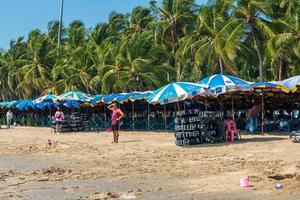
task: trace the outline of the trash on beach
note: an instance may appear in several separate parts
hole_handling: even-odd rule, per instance
[[[241,179],[240,178],[240,183],[241,187],[249,187],[250,185],[250,181],[248,176],[246,177],[245,177]]]
[[[279,189],[278,190],[283,188],[283,185],[281,183],[277,183],[275,187],[277,188],[275,189]]]

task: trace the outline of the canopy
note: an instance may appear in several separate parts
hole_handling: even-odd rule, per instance
[[[296,76],[295,76],[284,80],[279,82],[279,84],[284,86],[293,92],[295,92],[297,90],[297,86],[300,86],[300,75]]]
[[[157,104],[157,103],[161,104],[165,104],[179,101],[187,99],[189,97],[194,96],[198,94],[204,94],[205,90],[202,85],[196,83],[182,82],[174,82],[176,83],[171,83],[155,91],[150,95],[147,97],[147,101],[152,104]]]
[[[199,82],[201,84],[205,86],[203,87],[209,88],[210,93],[216,95],[216,96],[223,93],[234,91],[250,91],[251,87],[250,88],[251,84],[250,83],[242,79],[230,75],[226,75],[218,74],[217,75],[213,75],[209,77],[207,77],[203,79]]]
[[[88,95],[82,92],[69,92],[65,93],[60,96],[61,100],[62,100],[69,101],[67,100],[76,101],[90,101],[92,98]]]

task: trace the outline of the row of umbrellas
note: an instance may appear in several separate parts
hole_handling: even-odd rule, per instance
[[[47,107],[57,107],[62,104],[69,108],[78,108],[83,105],[91,105],[95,106],[103,103],[108,104],[112,102],[124,103],[125,102],[145,99],[152,104],[164,104],[181,101],[198,95],[207,96],[218,96],[218,95],[230,92],[261,90],[278,90],[284,92],[295,92],[300,84],[300,76],[295,76],[280,82],[264,82],[252,83],[234,76],[228,75],[218,74],[205,78],[198,83],[182,82],[174,82],[162,87],[153,92],[149,91],[145,92],[136,92],[115,94],[103,95],[96,95],[94,96],[86,94],[82,92],[68,92],[59,96],[49,94],[38,98],[34,100],[24,100],[5,102],[0,102],[0,107],[10,108],[15,107],[21,110],[40,109],[44,109]]]
[[[96,106],[103,103],[106,104],[113,102],[123,103],[129,101],[133,101],[145,99],[153,92],[142,92],[122,93],[118,94],[100,95],[91,96],[82,92],[69,92],[58,96],[50,94],[43,96],[33,100],[33,99],[13,101],[7,102],[0,102],[0,108],[16,108],[21,111],[34,110],[38,109],[43,110],[46,108],[56,108],[62,105],[68,108],[79,108],[86,105],[89,106]]]
[[[218,74],[205,78],[198,83],[181,82],[171,83],[153,92],[147,99],[148,102],[155,104],[163,104],[175,102],[184,100],[198,95],[207,96],[217,96],[223,93],[244,91],[249,92],[255,91],[260,92],[267,90],[286,92],[294,92],[297,90],[297,86],[300,85],[300,76],[296,76],[285,80],[280,82],[259,82],[255,83],[246,81],[236,77],[229,75]]]

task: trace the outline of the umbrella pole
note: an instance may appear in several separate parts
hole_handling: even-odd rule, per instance
[[[51,131],[50,132],[52,133],[52,119],[51,110],[51,106],[49,107],[50,117],[50,129]]]
[[[246,112],[247,114],[248,108],[247,103],[248,99],[247,92],[245,95],[245,99],[246,105],[245,104]]]
[[[132,120],[133,130],[135,130],[135,124],[134,111],[134,101],[132,101]]]
[[[147,103],[148,104],[147,109],[147,129],[149,132],[150,128],[150,105],[151,104]]]
[[[221,119],[223,122],[224,116],[224,110],[223,99],[223,95],[220,95],[220,101],[219,101],[221,108]],[[217,99],[219,98],[218,96]]]
[[[103,104],[103,114],[105,122],[106,124],[107,122],[106,109],[106,104]]]
[[[262,122],[261,124],[262,128],[261,126],[262,135],[264,135],[264,95],[262,91],[262,114],[261,118],[262,116]]]
[[[176,102],[178,111],[180,111],[180,106],[178,101]]]
[[[235,120],[234,113],[233,99],[233,93],[231,96],[231,110],[232,120]]]
[[[167,124],[166,111],[166,106],[164,104],[164,118],[165,130],[167,130]]]

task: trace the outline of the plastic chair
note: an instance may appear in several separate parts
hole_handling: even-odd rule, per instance
[[[233,144],[234,142],[234,136],[236,135],[239,137],[237,138],[241,140],[241,137],[240,130],[236,128],[236,125],[234,121],[232,120],[226,120],[225,119],[224,124],[226,124],[226,136],[225,141],[228,142],[228,137],[230,137],[230,140]]]

